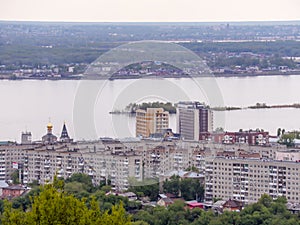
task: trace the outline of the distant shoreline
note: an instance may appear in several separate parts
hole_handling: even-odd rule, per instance
[[[256,105],[243,107],[230,106],[218,107],[211,107],[210,109],[213,111],[234,111],[239,110],[264,109],[270,109],[287,108],[291,108],[300,109],[300,103],[289,104],[273,105],[267,105],[264,103],[257,103]],[[137,113],[135,112],[123,110],[116,110],[114,111],[110,111],[109,114],[113,114],[117,115],[120,114],[124,115],[125,114],[130,115],[134,115]],[[176,112],[174,113],[169,113],[172,114],[176,114]]]
[[[266,76],[295,76],[300,75],[300,71],[286,72],[281,72],[277,71],[279,72],[265,73],[228,73],[204,74],[199,76],[187,75],[169,75],[163,76],[153,75],[149,76],[135,75],[122,76],[108,77],[96,77],[91,76],[87,78],[83,76],[83,77],[79,76],[65,77],[8,77],[6,74],[5,76],[0,74],[0,80],[109,80],[114,81],[112,80],[141,79],[149,79],[153,78],[154,79],[172,78],[181,79],[190,78],[194,78],[221,77],[237,77],[235,78]]]

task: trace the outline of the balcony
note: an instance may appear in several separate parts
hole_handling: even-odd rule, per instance
[[[205,194],[208,195],[212,195],[212,192],[214,191],[210,190],[205,190]]]
[[[106,176],[106,172],[105,171],[101,171],[100,174],[101,177],[105,177]]]

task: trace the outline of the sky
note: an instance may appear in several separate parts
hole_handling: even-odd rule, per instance
[[[0,0],[0,20],[29,21],[66,21],[81,22],[192,22],[237,21],[273,21],[300,20],[300,0],[205,0],[207,1],[199,0]]]

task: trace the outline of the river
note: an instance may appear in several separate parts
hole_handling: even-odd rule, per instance
[[[99,80],[95,81],[61,80],[56,81],[46,80],[0,80],[0,98],[1,102],[0,125],[0,140],[20,141],[21,131],[30,131],[34,140],[39,140],[46,132],[46,126],[49,121],[54,125],[53,133],[59,136],[65,121],[70,135],[77,140],[86,139],[92,139],[100,137],[129,137],[135,135],[135,118],[127,115],[115,115],[109,114],[110,111],[122,109],[131,102],[154,101],[165,101],[176,102],[184,100],[197,100],[213,106],[233,106],[246,107],[257,103],[276,104],[287,104],[300,103],[300,76],[260,76],[239,78],[235,77],[229,77],[182,79],[151,79],[129,80]],[[223,127],[227,130],[234,131],[241,129],[252,129],[261,128],[275,134],[278,126],[287,130],[300,129],[300,109],[290,108],[273,109],[254,109],[220,112],[214,112],[214,127]],[[172,115],[170,119],[170,127],[176,131],[176,116]]]

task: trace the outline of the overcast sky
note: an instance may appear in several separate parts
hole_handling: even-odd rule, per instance
[[[284,20],[300,20],[300,0],[206,0],[208,1],[200,0],[0,0],[0,20],[18,20],[41,21],[80,21],[85,22],[89,21],[102,22],[113,22],[117,21],[130,22],[134,21],[139,22],[163,22],[180,21],[184,22],[189,21],[193,22],[212,21],[262,21],[269,20],[273,21]]]

